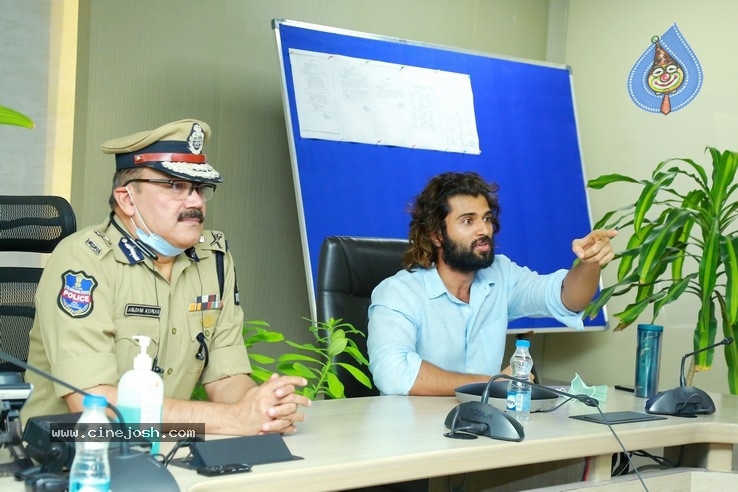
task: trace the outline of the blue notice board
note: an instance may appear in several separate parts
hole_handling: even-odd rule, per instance
[[[508,58],[286,20],[274,20],[273,27],[276,37],[282,73],[284,105],[312,312],[315,317],[315,282],[321,245],[326,236],[333,235],[398,238],[407,238],[410,218],[407,207],[432,176],[448,171],[474,171],[499,185],[501,231],[496,237],[497,252],[540,273],[571,267],[574,258],[570,241],[588,234],[592,226],[578,135],[571,71],[565,66]],[[289,52],[292,48],[466,74],[470,75],[481,154],[467,154],[304,138],[300,134]],[[526,319],[510,322],[510,329],[515,332],[528,330],[569,331],[554,319]],[[606,314],[602,311],[594,320],[585,319],[586,329],[603,329],[606,325]]]

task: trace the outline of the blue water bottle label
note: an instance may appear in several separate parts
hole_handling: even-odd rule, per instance
[[[516,394],[513,392],[509,392],[507,396],[506,405],[507,410],[514,411],[516,410],[516,402],[517,404]]]
[[[70,481],[69,492],[109,492],[109,480],[101,479],[87,479],[83,481]]]

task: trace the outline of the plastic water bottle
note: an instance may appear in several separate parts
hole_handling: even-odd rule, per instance
[[[508,386],[507,400],[506,402],[507,412],[516,418],[519,422],[523,423],[529,421],[531,398],[531,388],[530,384],[520,382],[511,380]],[[516,349],[510,360],[513,376],[527,381],[533,366],[533,361],[529,351],[530,341],[522,339],[516,341]]]
[[[109,492],[111,474],[110,469],[108,451],[110,436],[100,436],[112,428],[110,421],[105,413],[107,402],[105,396],[93,395],[86,395],[83,402],[84,410],[75,427],[77,434],[75,445],[75,456],[69,473],[69,492]]]

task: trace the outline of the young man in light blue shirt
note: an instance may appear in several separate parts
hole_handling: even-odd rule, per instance
[[[581,312],[596,294],[601,270],[614,256],[610,241],[618,232],[614,230],[596,230],[572,242],[572,252],[581,260],[571,269],[542,275],[514,263],[508,257],[494,254],[494,236],[499,230],[499,205],[496,194],[497,184],[487,184],[477,173],[443,173],[433,178],[416,199],[411,213],[410,244],[403,261],[406,269],[383,281],[373,292],[369,315],[368,352],[373,379],[382,394],[453,395],[455,387],[474,382],[487,382],[491,376],[500,372],[509,320],[524,317],[552,317],[572,328],[582,329]]]

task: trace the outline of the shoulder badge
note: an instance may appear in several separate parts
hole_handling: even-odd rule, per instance
[[[92,276],[88,276],[85,272],[74,272],[69,270],[62,274],[62,286],[57,301],[58,306],[67,314],[71,317],[76,318],[85,317],[91,313],[93,309],[93,292],[97,285],[97,281]]]

